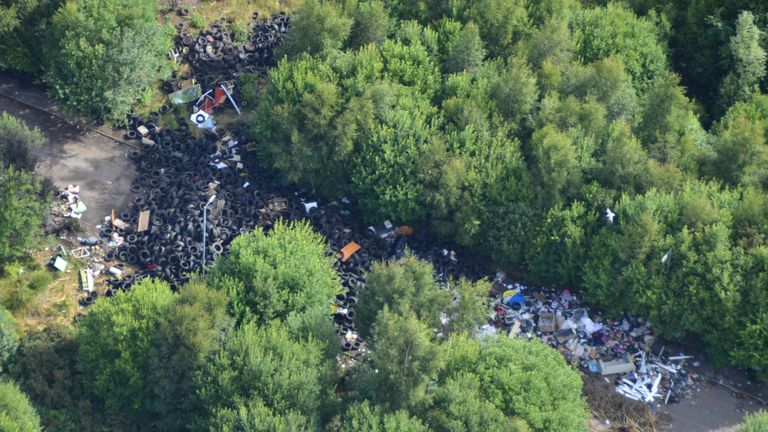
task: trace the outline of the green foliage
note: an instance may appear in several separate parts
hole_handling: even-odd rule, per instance
[[[148,411],[153,401],[154,394],[147,369],[153,337],[159,326],[161,321],[170,310],[176,298],[166,283],[146,279],[132,287],[131,291],[118,293],[115,297],[99,299],[88,314],[80,321],[78,337],[79,346],[78,357],[78,370],[90,373],[90,379],[84,382],[85,387],[96,396],[104,401],[108,407],[121,408],[136,414]]]
[[[353,432],[398,432],[402,431],[421,432],[425,432],[429,431],[418,418],[409,416],[408,412],[403,410],[399,410],[392,413],[385,412],[380,406],[372,405],[367,401],[360,403],[354,403],[348,410],[344,417],[344,425],[343,430]]]
[[[715,137],[713,141],[711,157],[706,168],[710,176],[721,179],[733,185],[739,184],[760,186],[764,187],[768,186],[768,175],[765,171],[767,153],[766,140],[766,132],[768,132],[768,97],[761,95],[756,95],[747,101],[737,103],[731,107],[721,121],[714,126]]]
[[[20,347],[9,371],[24,392],[28,395],[40,412],[43,422],[49,430],[66,431],[93,430],[103,426],[101,415],[114,419],[120,418],[119,414],[101,409],[97,410],[83,389],[81,376],[76,367],[77,353],[78,348],[74,328],[61,325],[52,325],[40,331],[34,330],[27,331],[21,341]]]
[[[292,313],[302,314],[315,309],[328,310],[340,288],[337,275],[332,267],[334,259],[326,256],[327,247],[322,236],[314,232],[307,222],[289,223],[277,222],[268,235],[260,228],[247,234],[238,236],[232,243],[229,255],[218,260],[209,274],[208,284],[224,291],[229,295],[229,310],[240,322],[253,321],[262,325],[274,319],[285,319]]]
[[[473,22],[469,22],[449,43],[447,49],[447,57],[445,60],[445,70],[449,73],[457,72],[466,70],[472,72],[481,66],[485,52],[478,28]]]
[[[433,161],[444,153],[444,144],[437,133],[431,118],[432,110],[427,101],[417,95],[407,94],[408,89],[395,86],[392,90],[397,93],[379,94],[382,100],[378,101],[380,122],[374,124],[365,134],[368,138],[355,160],[351,178],[354,194],[370,220],[381,220],[389,218],[406,223],[418,221],[426,216],[426,209],[423,204],[434,179]]]
[[[764,411],[759,411],[745,416],[744,423],[740,425],[736,428],[736,432],[758,432],[768,430],[768,412]]]
[[[40,59],[45,59],[52,51],[54,41],[51,41],[48,32],[50,28],[52,15],[65,0],[5,0],[0,6],[0,60],[0,69],[14,69],[36,74],[42,72],[44,64]]]
[[[512,54],[514,45],[520,41],[531,32],[533,26],[526,10],[524,0],[481,0],[474,2],[466,2],[472,5],[465,10],[458,13],[463,20],[471,20],[475,22],[480,30],[480,34],[488,50],[489,56],[503,58]]]
[[[37,432],[41,431],[40,420],[35,410],[30,403],[28,397],[13,383],[4,380],[0,380],[0,430],[11,432]]]
[[[167,28],[161,27],[157,22],[155,2],[148,0],[70,0],[59,9],[53,19],[52,34],[57,39],[56,54],[50,58],[45,76],[53,96],[71,111],[114,122],[120,122],[133,105],[141,100],[155,82],[165,77],[169,71],[169,62],[164,58],[170,47],[170,35]]]
[[[306,418],[294,411],[290,411],[285,415],[276,414],[259,400],[240,406],[236,409],[224,408],[218,409],[210,420],[208,426],[210,432],[304,432],[314,430]]]
[[[14,355],[19,344],[19,336],[18,327],[15,319],[9,311],[1,307],[0,308],[0,371],[2,371],[6,362]]]
[[[560,354],[538,341],[528,341],[502,336],[481,341],[460,337],[451,338],[447,347],[445,372],[441,375],[449,382],[446,388],[455,398],[459,382],[467,392],[471,392],[472,386],[479,387],[479,394],[500,412],[509,417],[517,416],[523,420],[535,431],[586,431],[589,413],[581,396],[582,383],[578,373],[571,369]],[[499,414],[489,411],[484,419],[472,419],[491,425],[498,425],[501,420]]]
[[[525,432],[530,430],[525,422],[519,419],[509,418],[498,408],[484,399],[479,379],[476,375],[467,373],[460,373],[455,377],[451,377],[435,393],[433,406],[427,414],[428,423],[433,430],[440,431],[452,431],[471,432],[475,431],[504,432]]]
[[[352,48],[356,48],[371,44],[379,46],[385,41],[390,32],[392,25],[392,21],[386,8],[381,0],[372,0],[359,3],[354,15],[354,19],[347,44]]]
[[[730,48],[733,65],[729,74],[725,77],[721,87],[721,106],[727,108],[737,101],[743,101],[760,90],[760,82],[766,75],[766,61],[767,57],[765,49],[761,45],[761,40],[765,34],[757,27],[753,14],[748,11],[742,11],[739,16],[736,23],[735,34],[730,41]]]
[[[223,348],[197,377],[200,389],[198,395],[201,413],[207,411],[209,417],[235,428],[239,421],[249,425],[263,416],[276,424],[283,422],[294,426],[306,424],[311,431],[327,412],[333,412],[336,401],[333,386],[332,360],[323,359],[321,344],[313,340],[299,341],[293,340],[281,324],[275,323],[259,328],[255,323],[249,323],[236,330],[226,342]]]
[[[264,143],[265,157],[290,180],[306,183],[313,189],[331,195],[344,192],[346,180],[338,166],[348,159],[353,149],[353,142],[356,132],[355,124],[348,116],[340,114],[344,104],[341,92],[337,85],[334,72],[318,58],[303,56],[294,62],[282,61],[270,75],[271,84],[259,108],[253,133]]]
[[[227,298],[225,293],[208,288],[200,281],[194,281],[181,288],[180,293],[169,311],[159,318],[159,325],[152,334],[148,356],[148,369],[144,376],[153,391],[151,410],[159,419],[158,424],[165,430],[182,430],[189,416],[193,411],[191,398],[196,390],[193,379],[195,373],[212,358],[213,354],[224,340],[233,320],[226,314]]]
[[[648,17],[642,18],[638,17],[631,11],[611,2],[607,7],[583,10],[576,14],[573,25],[575,29],[574,35],[576,55],[584,62],[588,63],[611,56],[620,58],[628,73],[633,76],[636,89],[643,91],[659,76],[667,69],[666,52],[658,24]]]
[[[297,58],[303,53],[308,53],[312,55],[321,54],[330,50],[341,48],[350,33],[353,21],[342,13],[341,9],[335,2],[316,0],[306,0],[294,11],[293,16],[292,26],[287,35],[282,53],[290,58]]]
[[[23,172],[12,167],[0,173],[0,216],[0,267],[13,259],[21,257],[32,248],[41,231],[41,225],[47,209],[47,200],[41,197],[41,179],[35,175]],[[7,307],[13,308],[13,306],[6,304]]]
[[[358,366],[355,370],[352,385],[360,400],[368,400],[376,404],[385,405],[394,410],[408,407],[423,398],[429,380],[434,379],[441,365],[441,358],[439,348],[431,339],[429,328],[411,311],[401,316],[385,307],[378,315],[373,331],[371,350],[369,357],[370,362]]]
[[[533,165],[539,182],[539,197],[546,206],[553,206],[564,201],[572,196],[578,189],[582,180],[582,175],[579,164],[576,146],[568,135],[560,132],[548,126],[535,132],[532,138]]]
[[[513,58],[492,83],[490,88],[491,96],[496,105],[496,109],[515,129],[526,124],[532,112],[538,97],[538,93],[535,76],[528,65],[521,59]]]
[[[38,268],[34,265],[26,266],[18,262],[13,262],[5,265],[0,282],[0,305],[12,311],[19,311],[29,304],[36,296],[53,282],[53,277],[47,269],[43,268]]]
[[[378,321],[377,317],[386,305],[392,313],[403,315],[410,311],[414,312],[417,318],[432,328],[440,327],[440,314],[446,311],[451,303],[452,298],[450,293],[438,285],[433,277],[434,269],[430,263],[423,261],[412,255],[407,255],[402,262],[374,263],[371,271],[366,278],[367,284],[359,290],[359,302],[356,309],[356,322],[364,336],[370,334],[374,323]]]
[[[0,165],[6,170],[9,166],[13,166],[19,170],[25,170],[29,171],[34,170],[35,160],[31,152],[45,143],[45,139],[39,129],[35,128],[30,129],[24,122],[4,112],[0,114],[0,136],[4,137],[0,144]]]

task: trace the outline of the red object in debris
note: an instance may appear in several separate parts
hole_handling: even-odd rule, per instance
[[[151,271],[155,269],[157,267],[156,264],[152,263],[151,263],[147,265],[147,269]]]
[[[201,110],[205,111],[209,114],[213,114],[213,109],[226,101],[227,97],[224,91],[221,87],[216,87],[214,91],[214,98],[206,97],[199,107]]]

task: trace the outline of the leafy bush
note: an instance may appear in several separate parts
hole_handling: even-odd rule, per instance
[[[764,411],[758,411],[760,412],[753,413],[746,416],[744,423],[736,428],[736,432],[760,432],[768,430],[768,412]]]
[[[262,324],[278,319],[285,319],[292,313],[301,314],[316,309],[328,310],[340,288],[337,273],[332,269],[333,259],[326,255],[327,247],[321,235],[314,232],[307,222],[293,223],[277,222],[268,235],[260,228],[236,238],[232,243],[229,255],[218,260],[209,274],[209,285],[229,293],[229,311],[241,322],[253,321]]]
[[[4,380],[0,380],[0,430],[4,431],[35,432],[41,431],[40,420],[35,410],[30,403],[28,397],[20,390],[16,384]]]
[[[6,361],[14,355],[19,343],[19,335],[16,321],[12,314],[4,308],[0,307],[0,372],[4,369],[3,367]]]
[[[31,152],[45,143],[45,139],[39,129],[35,128],[30,129],[24,122],[4,112],[0,114],[0,135],[3,139],[0,143],[0,165],[5,169],[12,166],[19,170],[33,170],[35,166],[35,160]]]
[[[0,173],[0,200],[3,204],[0,208],[0,259],[0,268],[11,260],[21,257],[32,248],[35,240],[41,232],[41,225],[47,210],[46,200],[41,197],[41,179],[35,175],[19,171],[12,167]]]
[[[45,76],[54,97],[70,110],[84,115],[119,123],[135,104],[142,100],[155,82],[165,77],[169,72],[169,63],[165,56],[170,48],[170,28],[158,25],[154,0],[69,0],[54,16],[52,33],[57,41],[56,55],[51,57]]]
[[[26,267],[19,263],[13,263],[6,266],[0,279],[0,305],[13,311],[17,311],[22,309],[32,301],[37,295],[51,284],[53,280],[52,274],[45,268]]]
[[[479,386],[479,394],[493,406],[509,417],[520,417],[535,431],[586,431],[589,414],[586,403],[581,396],[582,381],[577,372],[568,365],[560,354],[537,340],[529,341],[502,336],[475,340],[464,337],[455,337],[448,341],[444,379],[469,380]]]

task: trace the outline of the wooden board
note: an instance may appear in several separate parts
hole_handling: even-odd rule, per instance
[[[140,213],[138,223],[138,232],[142,232],[147,230],[149,226],[150,210],[145,210]]]

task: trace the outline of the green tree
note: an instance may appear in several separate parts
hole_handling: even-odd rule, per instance
[[[14,355],[19,344],[19,336],[18,327],[15,319],[11,313],[1,306],[0,307],[0,371],[4,370],[3,365]]]
[[[155,82],[166,77],[169,70],[169,62],[164,58],[171,46],[169,29],[159,26],[155,10],[155,2],[150,0],[69,0],[54,16],[51,36],[56,40],[55,54],[48,59],[45,77],[53,96],[71,111],[100,119],[116,122],[122,121],[126,113],[138,102],[146,98]]]
[[[305,432],[316,430],[306,418],[294,411],[290,411],[285,415],[276,414],[259,400],[240,406],[236,409],[226,408],[217,409],[208,423],[208,429],[202,429],[212,432]]]
[[[710,172],[715,178],[720,178],[733,185],[742,184],[748,184],[768,186],[768,173],[765,168],[768,161],[768,145],[766,145],[766,129],[764,125],[742,117],[728,118],[727,126],[721,129],[713,146],[714,156],[711,162]]]
[[[464,278],[457,280],[449,280],[448,287],[453,297],[451,305],[444,313],[448,319],[446,330],[450,333],[461,333],[474,334],[479,327],[486,323],[491,311],[489,306],[488,295],[492,288],[491,282],[485,280],[481,280],[474,282]]]
[[[702,149],[706,147],[708,137],[694,112],[692,103],[685,95],[684,91],[679,84],[679,78],[670,74],[666,74],[652,83],[645,93],[641,111],[639,123],[635,128],[635,133],[652,159],[661,163],[670,163],[689,173],[696,173],[698,168],[697,163],[701,156]]]
[[[233,324],[226,312],[227,300],[226,294],[206,287],[202,281],[194,281],[180,288],[179,294],[174,303],[165,314],[159,317],[157,328],[150,334],[151,340],[147,357],[148,367],[143,376],[153,393],[151,411],[158,419],[158,425],[164,430],[181,430],[193,413],[190,399],[196,390],[193,378],[213,356]]]
[[[28,397],[20,390],[16,384],[4,380],[0,380],[0,430],[11,432],[37,432],[41,431],[40,420],[37,413],[29,401]]]
[[[233,333],[220,351],[197,376],[199,412],[209,418],[228,418],[227,423],[234,428],[239,421],[251,422],[261,416],[271,417],[280,416],[284,419],[274,418],[268,421],[284,421],[296,425],[307,424],[310,431],[335,410],[333,361],[322,356],[322,345],[315,340],[303,341],[294,340],[278,321],[262,327],[258,327],[255,323],[245,324]]]
[[[314,232],[307,222],[277,222],[268,235],[260,228],[236,238],[232,243],[229,255],[217,260],[209,275],[208,283],[215,288],[225,290],[229,296],[229,310],[240,322],[253,321],[263,324],[275,319],[285,319],[292,313],[303,314],[316,308],[328,310],[340,288],[337,274],[332,268],[334,259],[327,256],[327,246],[322,236]]]
[[[525,0],[481,0],[474,2],[466,2],[472,5],[458,14],[465,21],[473,20],[477,25],[490,57],[504,58],[512,54],[513,47],[531,32],[533,27],[525,7]]]
[[[538,98],[538,93],[535,76],[527,63],[521,58],[511,58],[507,66],[494,80],[490,88],[491,96],[498,111],[511,126],[516,129],[522,126],[527,126]]]
[[[45,139],[38,128],[34,128],[30,129],[24,122],[4,112],[0,114],[0,136],[4,137],[0,144],[0,165],[4,170],[13,165],[17,170],[25,170],[29,171],[34,170],[35,164],[35,159],[30,152],[45,144]]]
[[[293,61],[283,60],[270,73],[271,85],[259,105],[252,134],[262,143],[267,161],[289,180],[307,184],[314,190],[329,196],[338,196],[344,192],[348,181],[338,167],[346,162],[352,153],[356,131],[355,125],[344,112],[344,96],[337,84],[338,79],[332,69],[320,59],[305,55]]]
[[[381,0],[371,0],[359,3],[354,15],[354,19],[348,41],[348,46],[352,48],[360,47],[369,44],[373,44],[380,46],[386,39],[389,34],[393,23],[386,8]]]
[[[356,310],[356,322],[362,334],[367,336],[373,332],[373,324],[378,321],[377,317],[386,305],[392,313],[403,315],[413,311],[419,319],[432,329],[440,326],[440,315],[447,311],[451,303],[452,298],[450,293],[439,286],[433,278],[434,270],[431,264],[409,254],[401,263],[396,262],[374,263],[370,273],[366,277],[367,284],[358,291],[359,299]]]
[[[572,140],[568,135],[558,131],[550,126],[546,126],[534,133],[531,142],[533,157],[533,165],[539,184],[539,195],[544,206],[550,206],[563,202],[574,194],[582,182],[582,176],[577,155],[577,150]]]
[[[392,413],[385,412],[380,406],[372,405],[367,401],[352,404],[344,416],[344,421],[343,430],[351,432],[398,432],[402,431],[421,432],[426,432],[430,430],[417,418],[410,416],[408,412],[404,410],[399,410]]]
[[[445,155],[445,146],[434,119],[434,109],[418,90],[395,85],[377,87],[373,101],[378,121],[373,123],[361,136],[365,138],[353,160],[354,164],[351,174],[352,189],[361,207],[369,220],[391,219],[400,223],[414,223],[426,217],[427,210],[424,204],[438,177],[439,169],[443,164],[440,158]]]
[[[53,15],[65,0],[5,0],[0,6],[0,61],[0,69],[8,68],[38,75],[42,72],[45,65],[41,60],[52,54],[55,41],[50,40],[49,32]]]
[[[124,409],[137,416],[149,412],[154,399],[154,387],[149,380],[148,365],[153,338],[163,318],[169,313],[176,298],[167,283],[146,279],[132,287],[130,292],[120,292],[112,298],[103,298],[98,300],[87,315],[79,322],[78,343],[78,367],[81,372],[90,374],[90,378],[84,382],[86,388],[96,396],[105,402],[108,407]]]
[[[0,208],[0,264],[1,267],[12,259],[20,257],[32,249],[36,239],[41,232],[41,226],[45,216],[47,208],[46,200],[41,197],[41,179],[35,175],[19,171],[12,167],[0,173],[0,200],[3,204]]]
[[[110,419],[124,421],[123,417],[113,411],[104,410],[103,407],[96,408],[84,390],[81,375],[76,368],[78,347],[75,327],[62,325],[51,325],[39,331],[31,330],[25,333],[14,361],[10,368],[9,372],[38,409],[45,425],[50,430],[64,431],[95,430],[107,426],[108,422],[103,422],[102,416]]]
[[[744,417],[744,422],[736,428],[736,432],[758,432],[768,430],[768,412],[764,411],[759,411],[748,415]]]
[[[341,48],[350,33],[353,21],[344,14],[336,2],[316,0],[305,0],[292,14],[292,26],[286,37],[285,43],[282,48],[282,53],[290,58],[295,58],[304,53],[316,55],[332,50]]]
[[[576,55],[584,62],[588,63],[611,56],[614,56],[621,60],[628,73],[632,75],[635,87],[638,91],[643,92],[659,76],[667,69],[667,60],[661,30],[651,17],[638,17],[632,11],[611,2],[607,7],[581,10],[577,13],[573,23]]]
[[[447,73],[457,72],[466,70],[472,72],[477,69],[481,65],[485,55],[485,52],[478,28],[473,22],[469,22],[464,27],[449,43],[447,48],[447,56],[445,60],[444,67]]]
[[[469,373],[460,373],[455,377],[450,378],[434,392],[434,404],[425,415],[427,424],[435,431],[474,432],[486,431],[491,432],[526,432],[530,430],[523,420],[513,418],[509,418],[498,408],[489,402],[482,394],[480,381],[476,375]]]
[[[447,344],[445,371],[441,375],[442,379],[464,381],[473,375],[479,384],[479,393],[507,417],[518,417],[523,420],[535,431],[586,431],[589,414],[585,402],[581,397],[582,382],[577,372],[568,366],[561,355],[539,341],[528,341],[504,337],[486,338],[481,341],[462,337],[453,337]]]
[[[435,378],[442,362],[439,346],[432,340],[429,329],[412,311],[400,316],[385,306],[379,315],[373,330],[369,361],[357,366],[352,379],[352,386],[359,400],[368,400],[374,403],[387,406],[393,410],[409,407],[423,399],[428,382]]]
[[[532,281],[548,286],[575,286],[580,282],[581,274],[581,269],[586,258],[588,247],[588,241],[592,234],[591,226],[597,218],[596,212],[589,212],[586,205],[580,201],[575,201],[567,207],[556,205],[547,211],[545,220],[536,234],[528,254],[528,266]]]
[[[739,14],[736,24],[735,35],[731,38],[729,46],[733,65],[730,72],[725,78],[721,87],[720,104],[723,111],[729,107],[735,102],[747,100],[751,95],[760,91],[760,82],[766,75],[766,63],[767,55],[765,49],[760,45],[764,33],[756,26],[754,15],[749,11],[744,11]]]
[[[611,124],[608,131],[608,136],[605,143],[605,148],[597,178],[602,185],[617,190],[631,192],[642,192],[648,183],[648,156],[639,140],[634,136],[630,127],[627,123],[620,121]]]

